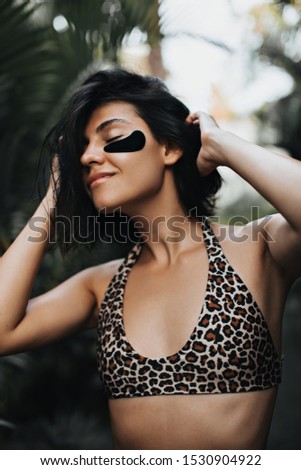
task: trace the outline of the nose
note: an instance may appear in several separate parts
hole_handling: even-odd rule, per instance
[[[92,144],[88,144],[90,145],[87,145],[80,159],[81,164],[86,167],[90,166],[93,164],[100,164],[104,163],[105,159],[104,153],[103,149],[99,148],[99,147]]]

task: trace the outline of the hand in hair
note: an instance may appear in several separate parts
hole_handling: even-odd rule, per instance
[[[201,141],[202,145],[197,160],[197,165],[198,169],[202,176],[206,176],[216,169],[219,165],[223,165],[221,157],[216,151],[215,146],[215,141],[218,136],[223,132],[219,127],[213,117],[203,112],[199,111],[194,113],[189,114],[186,121],[191,124],[200,126]]]

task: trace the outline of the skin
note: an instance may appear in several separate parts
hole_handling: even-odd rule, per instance
[[[81,160],[86,188],[96,208],[111,211],[119,207],[138,222],[143,233],[149,236],[138,261],[130,273],[126,287],[124,309],[124,321],[127,338],[136,350],[146,357],[161,357],[175,353],[185,344],[195,325],[204,299],[208,266],[207,252],[203,242],[192,239],[189,235],[192,228],[201,236],[201,226],[186,219],[178,199],[171,167],[182,155],[181,149],[171,149],[155,140],[146,124],[129,103],[114,102],[97,109],[92,115],[85,130],[86,144]],[[230,262],[249,288],[266,319],[279,356],[281,355],[281,326],[284,301],[291,283],[300,275],[301,242],[300,193],[301,162],[265,150],[219,128],[213,118],[201,112],[190,115],[186,120],[201,129],[202,146],[197,162],[198,170],[205,175],[220,165],[227,165],[239,174],[272,203],[279,213],[263,220],[235,228],[216,224],[211,224]],[[262,391],[230,394],[162,396],[109,400],[114,445],[115,449],[257,449],[265,446],[277,392],[275,387]],[[28,224],[0,260],[0,354],[5,355],[34,348],[88,328],[96,328],[99,307],[109,282],[122,260],[117,260],[84,270],[43,295],[29,300],[31,289],[47,245],[47,240],[31,243],[27,238],[34,235]],[[135,130],[141,130],[146,137],[145,148],[136,152],[110,154],[103,151],[104,146],[114,137],[127,136]],[[49,232],[49,209],[54,206],[51,183],[44,199],[33,216],[43,217],[40,227]],[[168,217],[182,216],[181,227],[185,234],[179,242],[166,241],[168,235],[174,235],[167,223]],[[88,178],[100,171],[114,172],[114,176],[89,188],[87,184]],[[116,122],[97,131],[98,125],[115,118],[126,120],[127,123]],[[166,218],[158,224],[155,219],[163,214]],[[150,242],[153,236],[157,237],[158,243]],[[14,281],[18,271],[18,284]]]

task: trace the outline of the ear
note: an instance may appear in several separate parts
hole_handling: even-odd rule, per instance
[[[171,148],[170,146],[166,145],[165,146],[164,161],[165,165],[171,165],[175,163],[181,158],[183,154],[183,150],[180,148]]]

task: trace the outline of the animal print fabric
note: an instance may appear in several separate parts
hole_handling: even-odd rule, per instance
[[[281,382],[281,364],[266,322],[257,304],[245,284],[226,259],[221,247],[212,230],[208,219],[203,218],[201,223],[209,261],[209,270],[205,298],[196,326],[186,343],[176,354],[155,359],[144,357],[132,348],[126,337],[123,320],[123,297],[128,274],[139,257],[143,246],[141,242],[135,244],[118,269],[107,289],[99,313],[97,354],[98,368],[109,399],[162,395],[189,394],[210,394],[258,391],[277,385]]]

